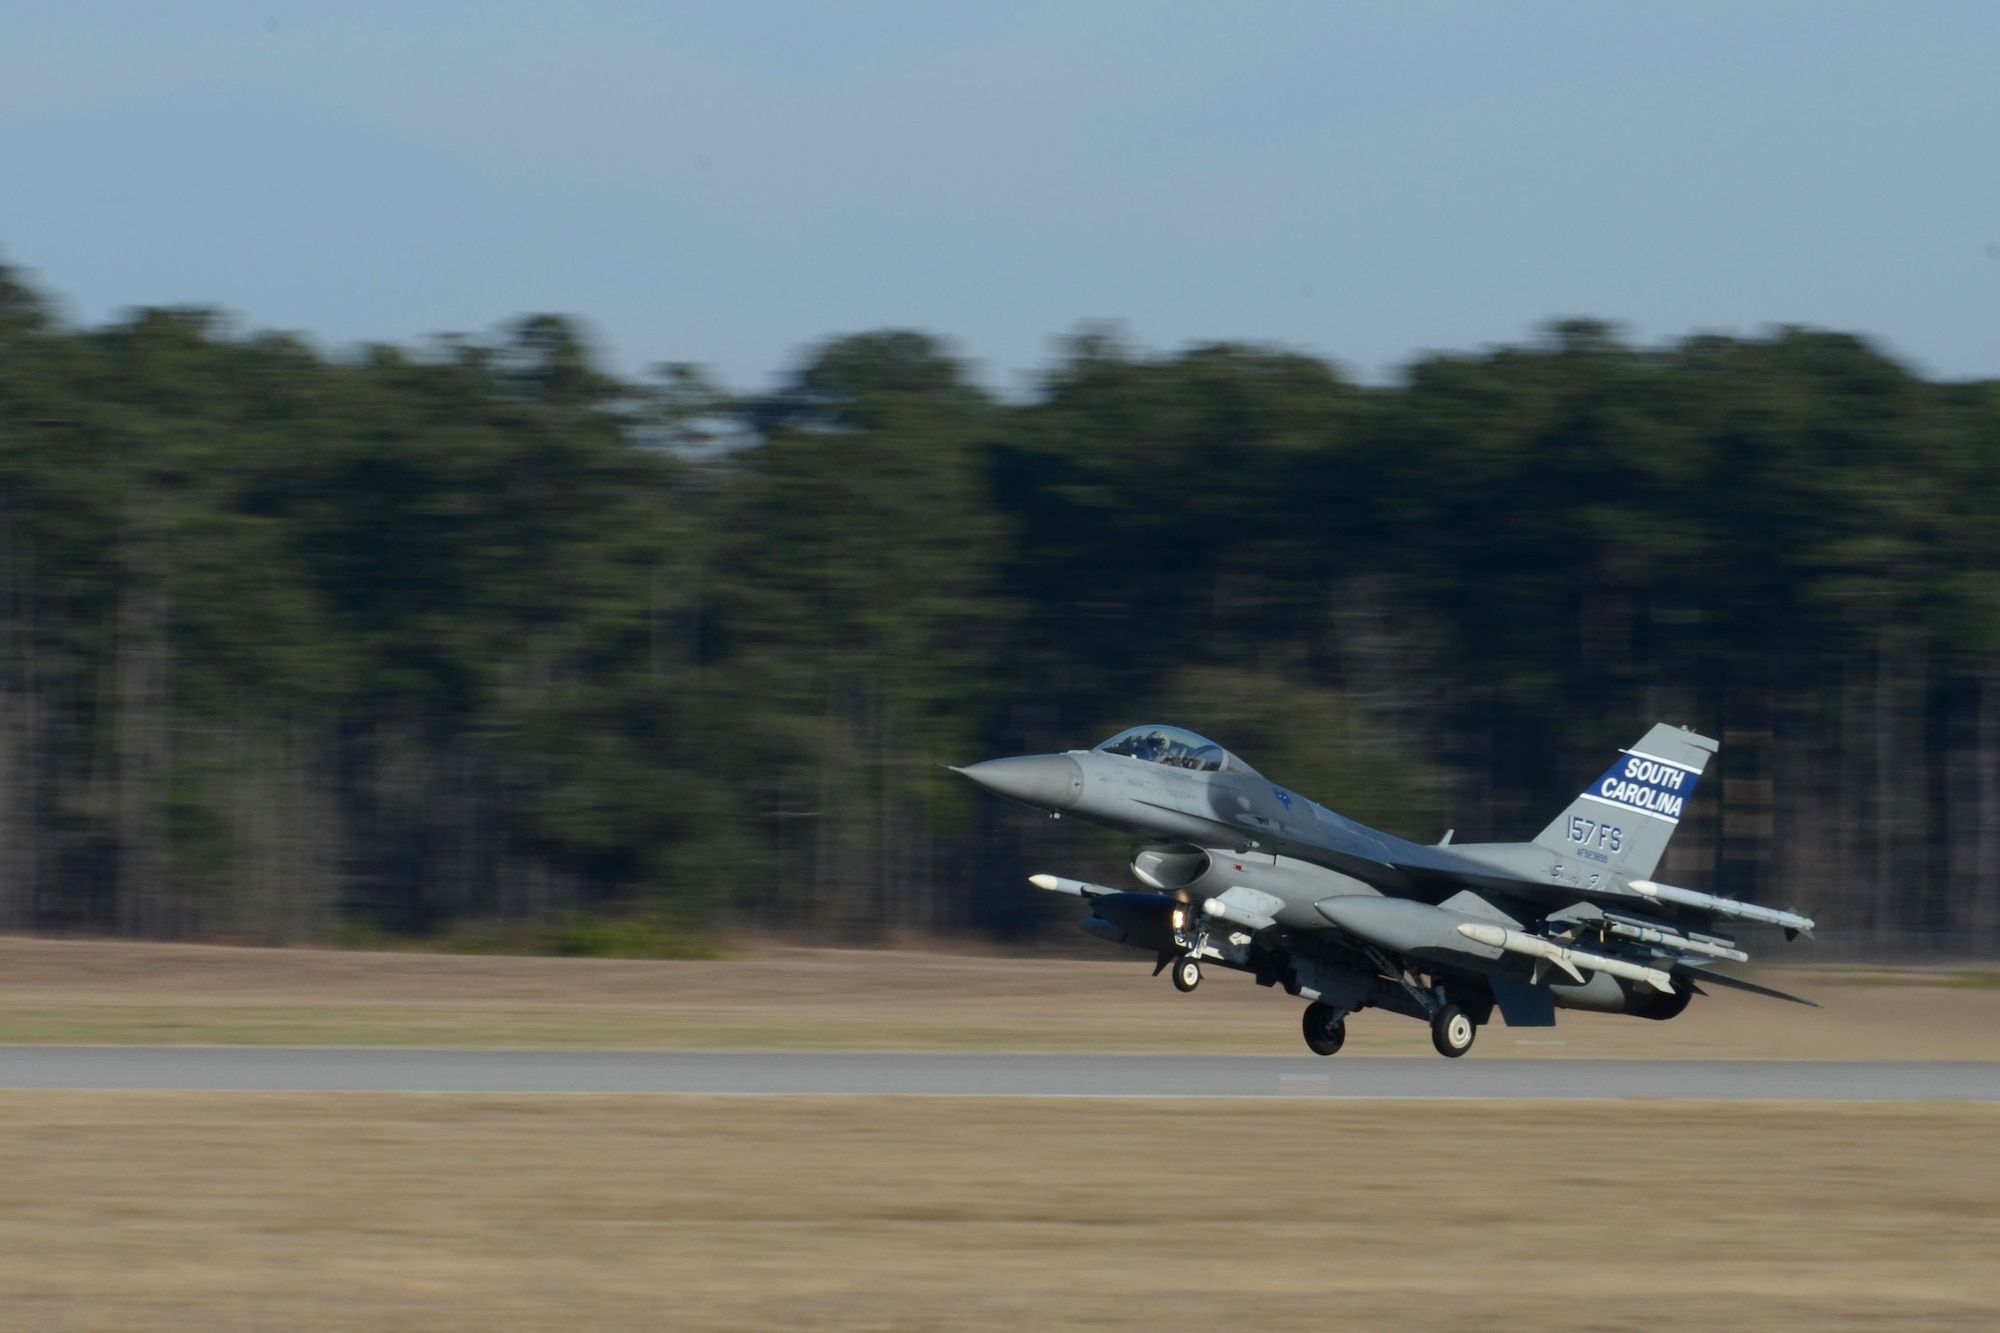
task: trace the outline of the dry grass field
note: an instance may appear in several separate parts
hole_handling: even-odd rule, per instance
[[[12,1330],[261,1330],[1493,1328],[1556,1330],[1992,1329],[2000,1320],[2000,1106],[1268,1102],[1264,1103],[872,1099],[334,1096],[0,1093],[0,1323]]]
[[[1401,1326],[1567,1330],[1990,1328],[2000,1325],[2000,1108],[1982,1105],[1241,1102],[879,1098],[528,1097],[0,1092],[0,1328],[73,1330],[934,1329]],[[1141,963],[770,949],[730,962],[626,962],[0,940],[0,1042],[283,1043],[1295,1052],[1297,1003],[1224,973],[1183,997]],[[1989,972],[1797,969],[1759,975],[1824,1001],[1817,1011],[1722,992],[1667,1025],[1568,1014],[1554,1031],[1488,1030],[1472,1058],[1631,1056],[2000,1059],[2000,989]],[[1433,1058],[1421,1025],[1373,1013],[1353,1020],[1350,1050]]]
[[[1298,1052],[1297,1001],[1216,969],[1193,995],[1180,995],[1144,961],[982,957],[923,952],[768,949],[722,963],[460,956],[0,939],[0,1043],[568,1046],[682,1048],[931,1049]],[[2000,972],[1792,968],[1752,974],[1821,1001],[1818,1011],[1721,990],[1667,1024],[1566,1013],[1554,1030],[1487,1029],[1472,1058],[1674,1057],[2000,1060]],[[1350,1021],[1349,1052],[1434,1057],[1422,1024],[1368,1012]]]

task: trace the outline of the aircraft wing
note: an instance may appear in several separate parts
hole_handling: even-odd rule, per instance
[[[1669,922],[1696,921],[1703,930],[1712,922],[1750,923],[1781,928],[1789,934],[1811,933],[1815,924],[1805,916],[1639,879],[1618,882],[1611,876],[1534,843],[1472,844],[1458,847],[1414,844],[1334,816],[1340,826],[1312,830],[1310,857],[1392,895],[1438,904],[1464,889],[1495,893],[1561,908],[1583,903]]]
[[[1820,1007],[1816,1002],[1774,989],[1762,986],[1734,976],[1705,969],[1683,965],[1675,965],[1672,972],[1675,977],[1695,984],[1698,991],[1701,983],[1712,983],[1720,986],[1816,1008]]]

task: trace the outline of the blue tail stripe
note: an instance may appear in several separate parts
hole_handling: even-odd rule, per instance
[[[1677,823],[1701,776],[1698,771],[1633,752],[1627,752],[1584,791],[1584,796]]]

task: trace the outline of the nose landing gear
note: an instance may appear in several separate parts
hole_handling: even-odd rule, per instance
[[[1172,962],[1172,981],[1178,992],[1189,993],[1196,989],[1201,979],[1201,958],[1208,949],[1209,920],[1205,913],[1195,915],[1195,922],[1191,923],[1185,909],[1175,908],[1171,914],[1174,947],[1185,951]],[[1161,956],[1163,961],[1167,956],[1164,952]]]

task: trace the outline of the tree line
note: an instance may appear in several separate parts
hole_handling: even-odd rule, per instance
[[[568,321],[527,317],[493,337],[333,354],[199,310],[144,310],[100,328],[66,326],[17,273],[0,270],[0,929],[274,941],[483,938],[666,952],[744,928],[824,941],[1035,934],[1066,918],[1022,883],[1035,868],[1116,878],[1131,849],[1114,837],[997,806],[941,767],[999,754],[1081,747],[1136,721],[1173,720],[1209,734],[1284,784],[1410,838],[1525,839],[1655,719],[1691,725],[1725,741],[1662,874],[1817,915],[1850,948],[1992,947],[2000,903],[2000,383],[1930,381],[1855,335],[1796,329],[1639,348],[1598,323],[1560,323],[1525,345],[1418,359],[1394,384],[1362,386],[1316,358],[1244,344],[1147,354],[1099,331],[1070,338],[1032,393],[996,399],[932,336],[895,330],[827,340],[773,393],[732,395],[689,366],[634,379],[607,374]]]

